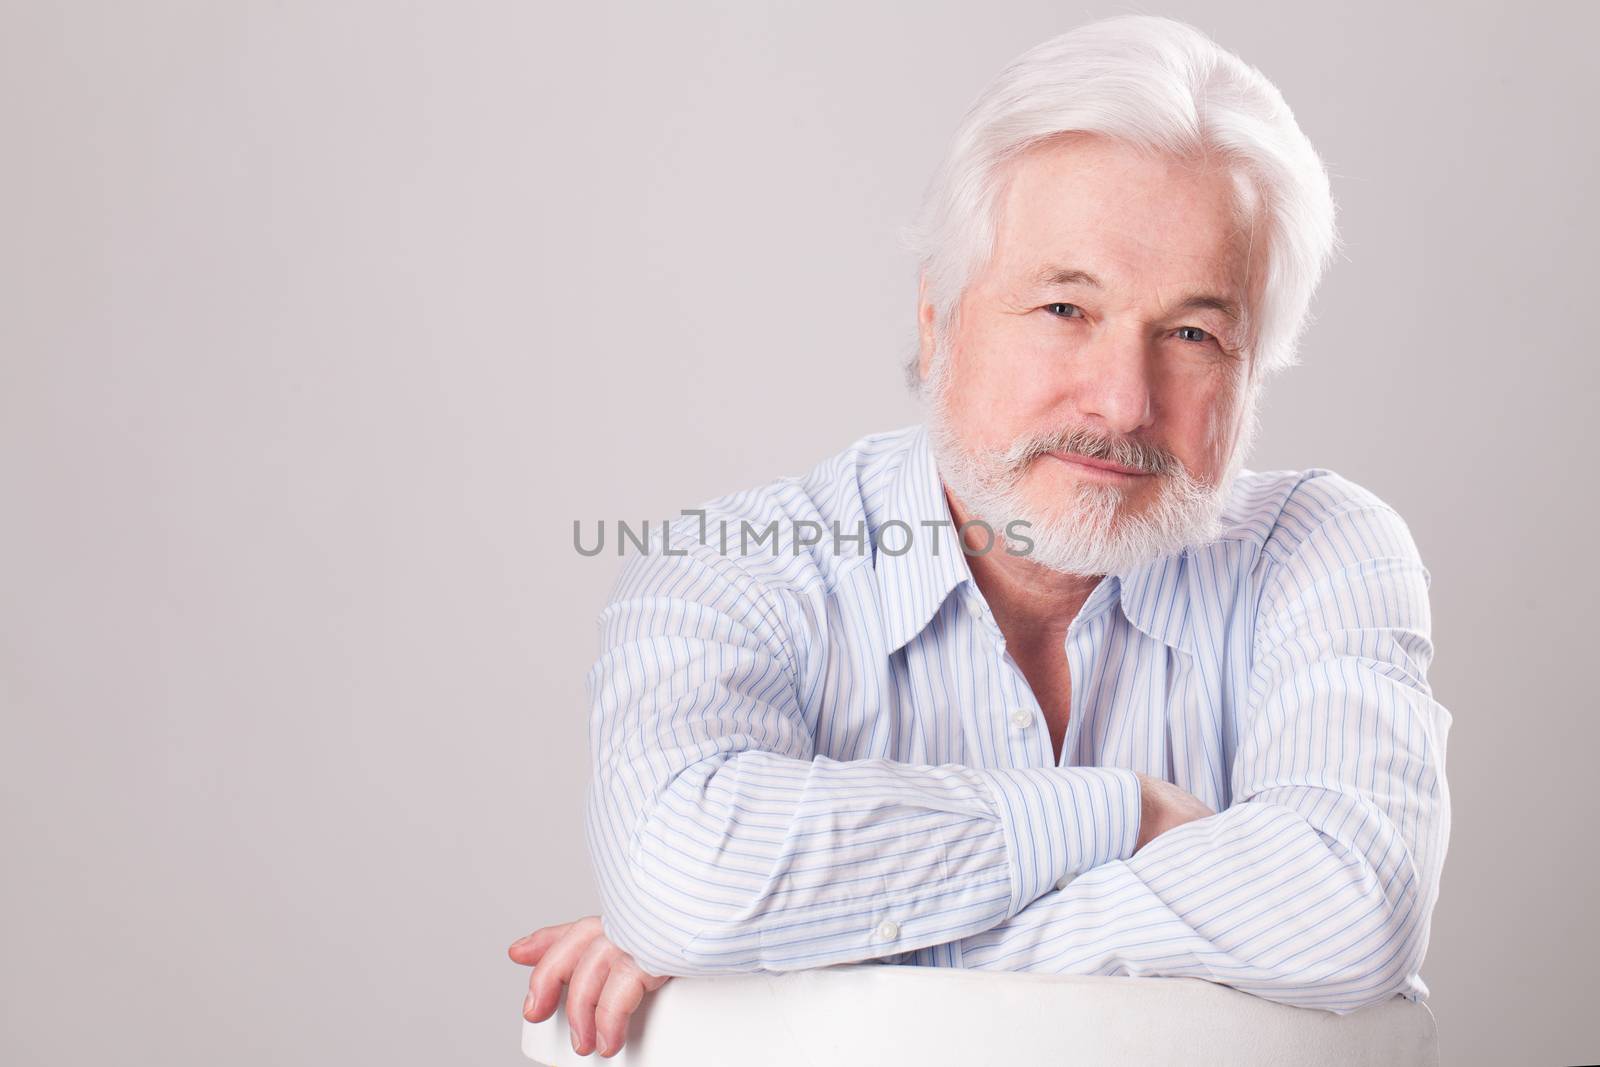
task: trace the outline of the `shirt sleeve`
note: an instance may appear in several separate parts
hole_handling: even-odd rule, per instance
[[[654,975],[697,975],[792,970],[853,962],[898,962],[905,952],[992,927],[1046,892],[1064,877],[1133,853],[1139,825],[1139,789],[1133,772],[1117,768],[978,769],[957,764],[921,765],[880,758],[838,761],[814,751],[815,710],[801,699],[802,648],[821,639],[810,621],[816,608],[756,577],[734,559],[696,548],[683,555],[642,554],[629,558],[612,601],[601,614],[601,654],[589,674],[592,776],[584,814],[606,936]]]
[[[1263,581],[1248,709],[1241,715],[1239,747],[1231,775],[1232,803],[1224,811],[1165,832],[1134,855],[1090,870],[993,928],[957,942],[955,953],[918,953],[906,961],[1000,970],[1201,978],[1283,1003],[1346,1013],[1397,994],[1423,1000],[1428,992],[1419,975],[1448,840],[1451,810],[1445,776],[1445,745],[1451,714],[1434,700],[1425,676],[1433,654],[1428,589],[1432,581],[1400,516],[1385,505],[1362,505],[1324,518]]]

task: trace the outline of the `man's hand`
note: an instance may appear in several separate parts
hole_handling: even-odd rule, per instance
[[[671,977],[656,977],[641,970],[631,956],[604,937],[599,916],[588,916],[573,922],[542,928],[512,944],[507,951],[513,962],[534,967],[522,1014],[528,1021],[539,1022],[551,1017],[559,1004],[563,987],[569,984],[566,1009],[574,1050],[584,1056],[597,1049],[604,1058],[615,1055],[623,1046],[629,1017],[639,1007],[646,992],[661,988]]]
[[[1135,853],[1160,834],[1183,824],[1215,814],[1210,808],[1193,795],[1171,783],[1135,772],[1139,780],[1141,796],[1141,825]]]

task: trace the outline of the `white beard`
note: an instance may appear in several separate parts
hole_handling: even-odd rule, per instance
[[[947,360],[939,356],[925,386],[930,399],[926,415],[931,450],[945,484],[975,519],[981,519],[1003,538],[1008,524],[1021,519],[1029,524],[1023,533],[1034,542],[1025,557],[1051,570],[1081,576],[1121,574],[1161,558],[1216,540],[1222,531],[1220,516],[1258,428],[1256,390],[1249,385],[1242,426],[1224,474],[1211,486],[1197,480],[1173,457],[1154,456],[1149,449],[1131,449],[1121,442],[1106,448],[1100,436],[1071,427],[1058,433],[1024,436],[1007,449],[967,450],[955,433],[949,420]],[[1117,485],[1080,480],[1053,507],[1039,508],[1030,505],[1022,489],[1023,478],[1033,463],[1055,461],[1042,456],[1047,451],[1083,452],[1121,464],[1157,470],[1157,496],[1140,514],[1126,515],[1126,491]]]

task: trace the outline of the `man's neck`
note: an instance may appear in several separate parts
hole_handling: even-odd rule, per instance
[[[996,530],[994,544],[988,551],[967,556],[969,570],[1009,644],[1020,644],[1026,647],[1061,647],[1069,626],[1102,577],[1065,574],[1042,566],[1027,557],[1006,552],[1001,531]],[[957,529],[974,518],[955,495],[946,489],[946,498]],[[979,528],[972,530],[966,542],[975,554],[984,548],[985,533]]]

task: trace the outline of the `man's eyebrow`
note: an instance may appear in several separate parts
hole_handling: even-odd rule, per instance
[[[1038,286],[1055,286],[1077,284],[1097,289],[1103,288],[1101,282],[1089,272],[1067,267],[1047,266],[1034,274],[1033,279]],[[1214,309],[1237,322],[1240,318],[1240,312],[1236,302],[1227,298],[1207,293],[1194,293],[1187,296],[1174,307],[1173,311]]]
[[[1033,280],[1039,285],[1055,285],[1080,284],[1097,289],[1102,287],[1099,280],[1087,272],[1066,267],[1046,266],[1035,273]]]

